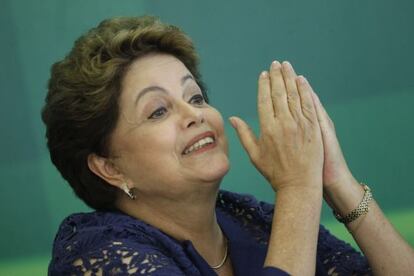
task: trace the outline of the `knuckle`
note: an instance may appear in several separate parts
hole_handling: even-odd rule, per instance
[[[287,96],[289,100],[292,100],[297,101],[299,99],[299,95],[297,91],[293,89],[289,89],[291,90],[288,90]]]
[[[304,115],[303,117],[305,118],[304,123],[306,125],[310,125],[312,127],[318,126],[320,124],[319,119],[316,115],[317,114],[309,113],[304,113]]]
[[[296,97],[292,97],[290,95],[287,99],[288,103],[291,105],[297,105],[299,102],[297,98]]]
[[[278,89],[272,89],[273,96],[276,98],[280,98],[284,96],[284,93]]]
[[[307,114],[312,113],[313,113],[313,104],[307,101],[306,100],[303,104],[302,108],[304,112],[309,113]]]

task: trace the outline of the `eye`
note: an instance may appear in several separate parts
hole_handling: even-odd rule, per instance
[[[167,111],[167,109],[165,107],[161,107],[157,109],[147,118],[150,119],[156,119],[162,117]]]
[[[189,102],[192,104],[201,105],[203,105],[205,102],[205,100],[203,96],[204,95],[198,94],[196,95],[195,95],[191,98]]]

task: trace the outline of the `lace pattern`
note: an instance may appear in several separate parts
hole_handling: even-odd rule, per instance
[[[225,209],[232,215],[228,216],[233,220],[237,220],[260,244],[268,244],[271,230],[271,226],[274,210],[274,205],[262,201],[258,201],[253,197],[249,195],[235,194],[226,192],[219,194],[217,207]],[[318,256],[322,263],[325,270],[328,275],[372,275],[372,272],[365,257],[350,245],[330,234],[330,232],[321,225],[319,231],[317,252]]]
[[[170,261],[164,256],[153,250],[148,251],[138,252],[121,242],[114,242],[109,243],[106,247],[98,249],[96,252],[90,252],[87,257],[76,259],[72,264],[76,272],[94,275],[102,275],[104,271],[112,275],[128,274],[133,275],[139,274],[142,275],[146,275],[154,273],[158,270],[163,268],[163,267],[171,265]],[[102,266],[103,263],[106,266]]]
[[[180,245],[170,242],[171,238],[155,228],[121,213],[101,212],[93,212],[85,214],[73,214],[63,221],[54,242],[53,257],[49,267],[49,275],[170,275],[198,275],[198,272],[185,255]]]
[[[199,270],[185,252],[182,245],[161,231],[143,222],[123,214],[115,212],[91,212],[71,215],[62,222],[54,242],[53,255],[49,268],[49,275],[201,275]],[[217,207],[225,213],[227,218],[233,220],[253,237],[259,244],[267,244],[269,239],[273,214],[273,205],[264,202],[260,202],[250,195],[242,195],[224,191],[220,191],[217,201]],[[319,232],[318,249],[318,257],[328,275],[370,275],[371,271],[365,258],[349,245],[331,235],[322,225]]]

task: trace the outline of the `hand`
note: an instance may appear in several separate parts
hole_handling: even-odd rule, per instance
[[[261,135],[258,139],[246,123],[238,117],[231,117],[230,121],[235,129],[244,148],[247,152],[253,164],[270,183],[275,191],[290,186],[296,185],[304,187],[311,185],[315,188],[322,190],[323,147],[321,131],[311,93],[312,89],[304,77],[298,77],[289,63],[284,61],[283,66],[275,60],[271,66],[269,73],[263,71],[258,80],[258,109]]]
[[[316,110],[319,123],[321,129],[324,149],[323,183],[324,187],[324,190],[335,189],[337,185],[341,185],[341,183],[346,183],[353,179],[353,177],[347,165],[338,141],[335,130],[334,124],[325,109],[321,103],[317,94],[312,91],[312,96]]]

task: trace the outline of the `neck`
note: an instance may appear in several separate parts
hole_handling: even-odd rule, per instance
[[[138,195],[134,201],[123,195],[118,203],[119,209],[129,215],[137,218],[159,229],[179,241],[190,240],[198,251],[210,265],[215,265],[220,262],[224,254],[225,243],[225,239],[216,219],[215,208],[218,188],[207,193],[202,192],[192,193],[175,199],[154,195]]]

